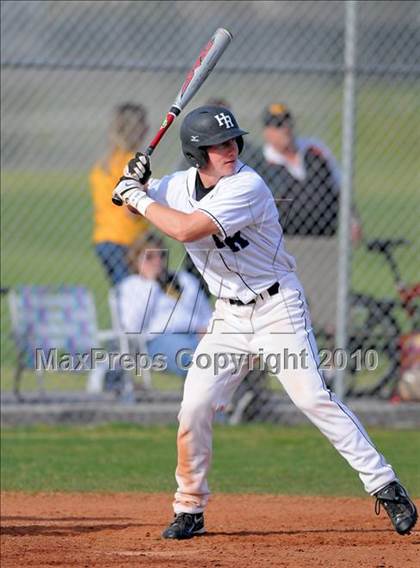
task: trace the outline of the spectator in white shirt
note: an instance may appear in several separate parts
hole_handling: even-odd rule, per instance
[[[165,355],[168,371],[181,376],[186,376],[185,364],[191,359],[187,356],[177,358],[177,354],[182,350],[189,350],[192,356],[200,339],[200,334],[205,332],[212,313],[212,309],[206,295],[200,287],[200,282],[196,277],[184,270],[174,273],[169,272],[167,267],[168,251],[162,239],[155,234],[148,233],[133,243],[128,252],[128,261],[133,274],[122,280],[118,286],[119,308],[122,328],[128,333],[141,333],[147,344],[148,354],[152,357],[159,353]]]

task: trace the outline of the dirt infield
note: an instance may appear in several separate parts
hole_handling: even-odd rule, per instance
[[[273,567],[302,568],[307,566],[332,568],[339,567],[397,568],[415,566],[420,556],[420,530],[415,531],[409,536],[401,537],[391,530],[388,520],[382,511],[380,518],[374,515],[373,504],[369,499],[243,495],[219,495],[212,498],[206,517],[207,534],[188,541],[175,542],[162,540],[159,534],[171,517],[171,495],[155,494],[36,494],[2,493],[1,556],[3,568],[56,566],[69,567],[106,567],[149,566],[156,568],[187,566],[208,568],[225,567],[257,568]]]

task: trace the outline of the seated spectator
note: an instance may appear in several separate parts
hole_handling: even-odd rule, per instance
[[[159,353],[165,354],[168,371],[184,377],[186,373],[177,360],[177,353],[183,349],[189,349],[193,354],[200,338],[200,334],[205,332],[213,310],[206,296],[200,288],[199,280],[184,270],[174,275],[167,270],[167,252],[163,240],[154,234],[150,233],[138,239],[130,248],[128,255],[129,265],[134,273],[121,281],[118,287],[120,316],[122,327],[128,333],[141,333],[146,341],[148,352],[151,357]],[[185,356],[181,362],[184,366],[189,359]]]
[[[136,151],[141,148],[144,137],[149,129],[146,110],[141,104],[124,103],[116,107],[112,120],[109,133],[109,148],[107,154],[95,164],[90,173],[90,182],[94,211],[94,217],[93,240],[97,254],[112,285],[116,284],[130,274],[126,258],[128,248],[136,239],[148,229],[148,222],[141,216],[133,214],[125,207],[118,208],[113,205],[110,197],[115,186],[119,179],[126,164]]]

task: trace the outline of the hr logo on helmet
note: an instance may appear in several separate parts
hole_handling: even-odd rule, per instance
[[[190,141],[193,142],[199,142],[199,136],[197,135],[191,135]]]
[[[234,127],[234,125],[231,116],[222,113],[215,115],[214,116],[218,122],[220,128],[224,126],[228,129]]]

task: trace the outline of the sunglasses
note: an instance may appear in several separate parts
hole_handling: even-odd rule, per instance
[[[286,114],[282,116],[272,116],[268,118],[264,121],[265,126],[273,126],[279,128],[286,125],[289,126],[292,124],[292,120],[290,114]]]
[[[167,255],[167,251],[163,250],[146,250],[144,253],[143,258],[146,260],[150,260],[154,258],[158,257],[162,259],[166,258]]]

